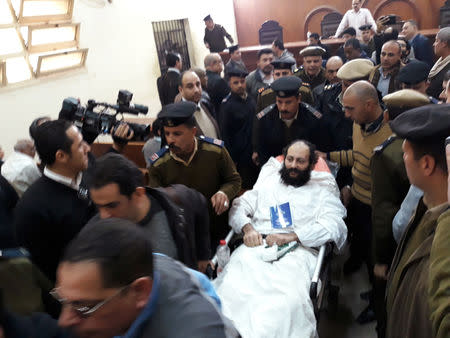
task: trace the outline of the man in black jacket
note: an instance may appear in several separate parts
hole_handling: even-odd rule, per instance
[[[35,143],[37,151],[45,167],[43,174],[24,194],[16,207],[14,223],[18,244],[28,249],[32,260],[50,280],[54,281],[57,265],[66,246],[94,214],[95,209],[89,198],[83,175],[88,166],[88,154],[90,147],[83,139],[82,135],[72,123],[64,120],[47,121],[37,128],[35,136]]]
[[[113,217],[126,219],[141,226],[149,236],[155,251],[166,255],[182,262],[189,267],[205,271],[211,254],[209,235],[209,219],[206,201],[202,195],[194,190],[179,185],[172,188],[169,195],[162,189],[147,188],[143,186],[143,175],[136,165],[121,155],[109,153],[98,159],[89,185],[91,198],[98,208],[99,214],[94,219],[100,218],[104,219]],[[179,208],[175,203],[180,204]]]
[[[162,107],[163,106],[174,102],[175,97],[178,93],[178,88],[180,81],[180,73],[182,69],[182,62],[180,54],[169,52],[166,56],[166,63],[169,68],[166,73],[158,78],[157,81],[158,92]]]
[[[207,55],[204,60],[204,64],[206,71],[207,79],[207,90],[211,98],[211,102],[214,106],[216,114],[220,111],[220,106],[223,99],[227,96],[230,91],[230,89],[226,81],[220,75],[223,70],[223,61],[218,53],[213,53]],[[216,120],[220,121],[220,116],[216,116]]]

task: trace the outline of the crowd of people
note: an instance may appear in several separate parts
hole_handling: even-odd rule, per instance
[[[348,258],[341,268],[348,276],[365,264],[372,289],[362,296],[368,299],[368,307],[355,319],[361,324],[376,320],[377,337],[447,337],[450,330],[449,273],[450,269],[448,235],[450,192],[448,182],[449,147],[445,157],[445,139],[450,136],[450,27],[439,29],[433,45],[419,31],[415,20],[406,20],[400,33],[391,27],[386,16],[375,21],[359,0],[353,0],[335,35],[345,40],[334,56],[317,33],[310,34],[307,47],[300,51],[298,59],[276,38],[271,47],[258,50],[256,68],[243,62],[239,44],[228,47],[229,61],[224,65],[220,54],[233,39],[222,26],[215,24],[210,15],[205,18],[205,46],[211,50],[204,60],[204,68],[183,69],[183,59],[175,50],[166,54],[167,72],[156,80],[162,108],[152,126],[152,135],[142,149],[148,168],[140,168],[121,153],[133,135],[125,122],[112,130],[114,143],[105,155],[95,159],[89,148],[95,137],[76,127],[62,112],[56,121],[43,116],[30,125],[30,139],[18,140],[13,153],[1,165],[0,188],[0,263],[8,267],[0,271],[0,337],[316,337],[317,321],[308,291],[320,246],[331,242],[338,255],[348,245]],[[215,268],[211,260],[215,249],[231,228],[243,241],[212,284],[203,273]],[[33,160],[37,151],[40,165]]]

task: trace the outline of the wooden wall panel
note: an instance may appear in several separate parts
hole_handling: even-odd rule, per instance
[[[238,39],[241,46],[251,46],[259,44],[258,31],[264,21],[269,20],[277,20],[283,28],[285,42],[304,41],[308,30],[320,32],[320,22],[324,15],[333,9],[343,14],[351,7],[351,0],[335,0],[331,1],[321,0],[234,0],[234,6]],[[365,0],[364,7],[370,9],[375,18],[387,14],[398,14],[403,20],[414,19],[420,23],[420,29],[426,29],[437,28],[439,23],[439,10],[446,0]],[[308,22],[305,28],[305,20]]]

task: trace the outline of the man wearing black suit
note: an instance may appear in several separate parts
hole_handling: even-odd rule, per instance
[[[207,90],[209,94],[216,113],[216,119],[218,121],[220,121],[220,117],[217,115],[220,111],[220,107],[223,99],[230,93],[230,88],[226,81],[221,77],[221,73],[223,70],[223,61],[218,53],[212,53],[205,56],[204,62],[207,78]]]
[[[182,62],[180,54],[169,52],[166,56],[166,63],[169,68],[165,74],[161,76],[157,79],[157,85],[160,101],[162,106],[169,104],[174,102],[175,97],[178,93],[178,88],[180,80],[180,73],[182,69]]]

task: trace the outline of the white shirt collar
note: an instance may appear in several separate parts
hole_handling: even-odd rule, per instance
[[[82,173],[80,172],[77,177],[76,180],[74,180],[68,177],[58,174],[53,171],[51,171],[48,167],[44,167],[44,175],[50,179],[67,186],[73,189],[78,191],[81,181],[82,177]]]
[[[176,73],[180,74],[180,70],[177,68],[173,67],[169,67],[167,71],[170,72],[168,71],[178,72]]]

